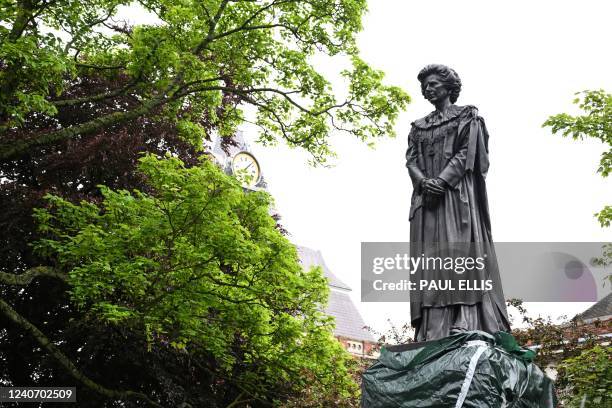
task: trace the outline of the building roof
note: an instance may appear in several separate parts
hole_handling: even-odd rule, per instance
[[[324,275],[328,280],[330,288],[330,294],[328,305],[325,310],[325,313],[335,318],[336,326],[334,330],[334,335],[352,340],[375,342],[375,340],[370,332],[364,329],[365,325],[362,317],[348,294],[352,290],[349,286],[336,277],[327,266],[320,251],[305,247],[300,246],[296,246],[302,264],[304,268],[309,268],[313,266],[319,266],[322,268]]]
[[[576,318],[588,322],[598,319],[602,320],[606,320],[612,318],[612,292],[611,292],[592,306],[585,311],[577,315]]]
[[[365,324],[362,317],[347,293],[344,293],[332,290],[330,293],[329,303],[325,311],[328,315],[335,317],[336,326],[333,335],[349,339],[374,342],[375,340],[370,332],[365,329]]]
[[[348,291],[352,291],[350,287],[335,276],[327,266],[320,251],[301,246],[296,246],[300,260],[304,268],[305,269],[309,269],[314,266],[319,266],[322,268],[324,275],[329,281],[329,286],[335,288]]]

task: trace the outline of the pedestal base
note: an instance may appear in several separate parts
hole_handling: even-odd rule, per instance
[[[423,408],[427,407],[446,408],[553,408],[557,406],[553,383],[532,361],[535,355],[532,351],[519,347],[513,337],[507,333],[500,332],[493,335],[479,331],[470,331],[452,335],[439,340],[395,346],[383,347],[378,361],[363,374],[362,408]]]

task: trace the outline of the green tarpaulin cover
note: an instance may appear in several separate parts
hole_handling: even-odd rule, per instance
[[[478,330],[458,333],[438,340],[404,345],[383,347],[378,361],[364,372],[362,387],[362,408],[420,407],[487,408],[501,407],[508,408],[555,408],[557,404],[552,381],[532,362],[535,355],[532,351],[520,347],[509,333],[500,332],[493,335]]]

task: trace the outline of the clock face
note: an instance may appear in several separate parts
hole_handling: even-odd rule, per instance
[[[254,187],[258,183],[260,176],[260,170],[259,165],[255,158],[250,154],[246,152],[240,152],[233,157],[232,164],[232,174],[246,187]]]

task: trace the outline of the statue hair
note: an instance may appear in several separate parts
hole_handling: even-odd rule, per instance
[[[459,75],[451,68],[447,66],[439,64],[430,64],[422,69],[417,76],[417,78],[421,84],[421,89],[423,96],[424,94],[423,82],[430,74],[435,74],[439,76],[442,82],[449,92],[450,94],[449,98],[451,103],[455,103],[459,96],[461,89],[461,81]]]

